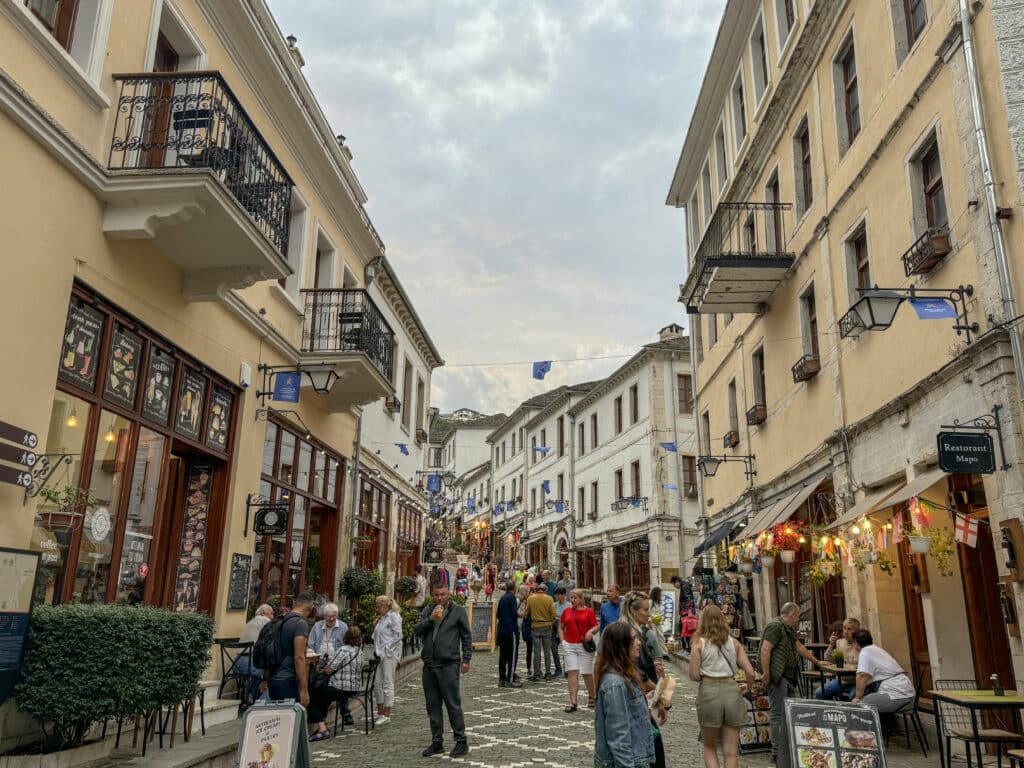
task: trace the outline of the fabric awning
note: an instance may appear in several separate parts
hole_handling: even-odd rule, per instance
[[[832,530],[851,523],[864,516],[873,512],[902,488],[904,484],[898,484],[872,492],[867,495],[832,523],[824,530]]]
[[[711,528],[706,539],[694,549],[694,555],[695,557],[712,548],[729,536],[735,527],[739,522],[742,516],[734,516],[724,521],[720,521]]]
[[[933,485],[945,477],[948,473],[939,468],[933,468],[916,477],[900,489],[891,497],[885,501],[886,506],[891,506],[908,500],[925,492]]]
[[[819,486],[821,480],[808,482],[808,483],[789,495],[779,500],[765,511],[758,515],[747,528],[747,532],[744,538],[750,538],[771,527],[790,518]]]
[[[774,520],[776,514],[784,508],[795,494],[791,494],[783,497],[759,512],[750,522],[745,529],[743,538],[746,539],[753,537],[770,526],[766,521]]]

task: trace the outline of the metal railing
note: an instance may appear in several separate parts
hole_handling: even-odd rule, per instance
[[[944,258],[951,251],[950,233],[948,227],[941,227],[927,229],[901,257],[907,277],[917,274],[923,274],[928,272]]]
[[[361,352],[366,354],[381,374],[389,381],[393,381],[394,332],[365,290],[359,289],[311,289],[302,291],[305,303],[302,351],[309,353]]]
[[[256,128],[218,71],[124,74],[113,76],[119,87],[108,165],[111,170],[208,169],[220,180],[282,256],[287,255],[292,182],[285,170]]]
[[[746,423],[751,426],[759,425],[765,422],[767,418],[766,406],[762,404],[756,404],[746,412]]]
[[[798,383],[806,381],[814,377],[820,370],[820,357],[816,354],[806,354],[799,359],[791,368],[791,372],[794,383]]]

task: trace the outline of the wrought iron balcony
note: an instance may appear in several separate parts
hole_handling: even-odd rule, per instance
[[[301,351],[317,358],[329,359],[336,353],[364,353],[376,370],[389,383],[393,378],[394,332],[365,290],[357,289],[314,289],[302,291],[305,302],[305,318]]]
[[[746,412],[746,421],[748,425],[753,426],[761,424],[766,421],[767,415],[766,406],[762,404],[756,404]]]
[[[695,483],[684,483],[684,495],[688,497],[693,498],[697,497],[698,493],[697,484]]]
[[[119,85],[115,124],[108,161],[110,170],[206,169],[218,178],[280,254],[285,254],[287,249],[292,183],[283,167],[255,127],[218,71],[151,73],[114,76]]]
[[[807,381],[817,375],[820,370],[820,357],[816,354],[808,354],[803,356],[792,366],[791,370],[794,383],[798,383]]]
[[[695,253],[687,279],[681,290],[680,300],[686,304],[688,313],[718,314],[723,313],[753,313],[766,304],[795,259],[795,255],[786,249],[784,215],[793,207],[788,203],[735,202],[719,204]]]
[[[731,448],[737,446],[739,443],[740,436],[738,430],[731,430],[725,434],[723,438],[723,446],[726,448]]]
[[[950,234],[947,227],[927,229],[901,257],[904,267],[906,276],[927,273],[943,259],[951,250]]]

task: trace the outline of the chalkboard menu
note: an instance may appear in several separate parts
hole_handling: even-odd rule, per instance
[[[495,616],[496,602],[472,602],[467,604],[470,614],[470,625],[473,647],[486,647],[493,651],[495,640]]]
[[[198,595],[203,563],[206,536],[209,523],[210,499],[214,468],[209,464],[191,464],[188,469],[186,479],[186,503],[175,585],[174,608],[177,612],[194,613],[198,607]]]
[[[246,610],[248,604],[249,582],[251,571],[252,556],[233,552],[232,556],[227,605],[227,610],[231,611]]]
[[[97,371],[105,317],[102,313],[85,304],[77,305],[73,302],[69,307],[65,333],[63,338],[58,371],[59,378],[91,391],[94,387]]]
[[[161,424],[167,425],[170,408],[170,401],[175,369],[175,360],[173,356],[152,345],[147,369],[142,410],[145,416]]]
[[[205,390],[205,381],[204,377],[188,368],[184,368],[178,395],[178,404],[175,427],[177,432],[194,440],[199,440],[203,412],[202,407]]]
[[[790,747],[792,768],[886,768],[885,753],[882,748],[883,738],[877,710],[871,706],[806,701],[797,699],[787,699],[785,711],[786,726]]]
[[[104,397],[127,408],[133,408],[137,391],[143,344],[142,338],[127,330],[118,328],[111,335],[111,352],[109,357],[108,368],[104,382]]]
[[[217,386],[213,386],[210,402],[210,411],[208,419],[207,436],[207,445],[220,451],[227,451],[228,435],[230,426],[233,397],[230,391]]]

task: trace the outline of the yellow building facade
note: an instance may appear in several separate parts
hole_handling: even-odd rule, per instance
[[[974,4],[966,30],[956,0],[910,2],[767,0],[728,3],[666,202],[687,212],[687,276],[679,295],[689,314],[696,382],[695,400],[702,455],[730,458],[702,479],[701,496],[708,530],[736,520],[731,536],[718,542],[720,567],[752,572],[744,581],[762,627],[788,599],[802,605],[803,630],[814,640],[829,638],[829,624],[848,615],[858,617],[924,686],[939,678],[1022,679],[1024,659],[1016,617],[1024,602],[1003,554],[1017,544],[1024,485],[1020,467],[1021,395],[1012,295],[1024,289],[1024,279],[1011,262],[1024,244],[1015,125],[1006,28],[1014,16],[1006,3]],[[1006,458],[996,444],[993,474],[939,469],[936,435],[948,424],[973,424],[979,416],[1001,425]],[[774,526],[808,525],[793,562],[763,565],[757,556]],[[941,541],[951,539],[957,514],[979,525],[976,548],[952,542],[946,567]],[[971,95],[978,95],[996,206],[989,206]],[[915,523],[930,529],[935,553],[917,556],[897,534]],[[839,561],[839,574],[816,585],[825,533]],[[864,296],[884,298],[896,316],[868,315]],[[917,499],[930,502],[928,522],[919,516]],[[1006,252],[1009,280],[1002,279],[999,248]],[[937,309],[951,317],[918,319]]]
[[[357,560],[391,575],[418,559],[411,543],[420,542],[425,500],[416,491],[418,465],[403,467],[402,488],[385,486],[353,468],[360,412],[372,404],[393,420],[397,407],[382,403],[400,393],[411,417],[401,417],[403,448],[425,444],[431,371],[442,362],[384,253],[384,246],[363,208],[366,200],[342,137],[332,132],[301,72],[301,53],[280,33],[263,0],[86,0],[76,3],[0,0],[0,145],[5,167],[3,281],[5,375],[0,378],[2,436],[35,434],[34,465],[4,464],[0,500],[7,511],[0,546],[41,553],[35,602],[143,603],[211,614],[218,638],[238,635],[255,603],[283,605],[304,589],[334,599],[340,572]],[[373,552],[354,552],[354,514],[361,538],[374,538]]]

